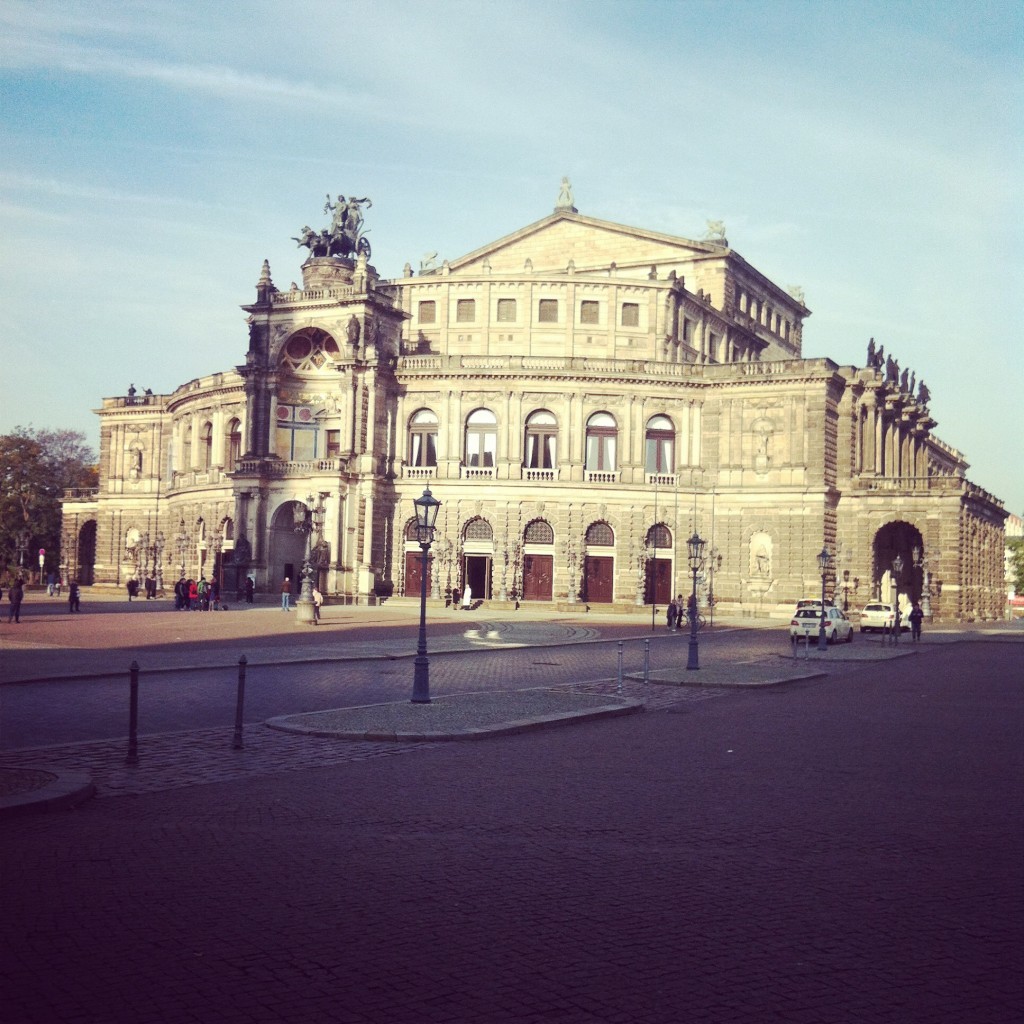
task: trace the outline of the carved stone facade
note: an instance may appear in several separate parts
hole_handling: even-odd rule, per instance
[[[723,232],[700,242],[597,220],[560,201],[553,214],[466,256],[382,281],[362,251],[352,257],[312,256],[302,265],[302,284],[281,292],[264,264],[248,314],[249,345],[241,366],[183,385],[168,395],[104,399],[101,417],[101,484],[97,493],[65,500],[65,559],[69,573],[99,584],[122,584],[133,576],[218,576],[230,594],[252,574],[258,590],[275,591],[283,575],[298,575],[308,539],[294,528],[311,505],[325,507],[322,530],[308,542],[322,589],[339,600],[370,602],[419,592],[421,568],[411,504],[427,484],[442,504],[430,562],[429,593],[438,600],[470,588],[474,600],[639,609],[690,589],[685,539],[696,530],[708,543],[701,598],[730,611],[786,614],[798,598],[821,594],[817,555],[823,546],[835,557],[825,579],[830,595],[852,606],[899,591],[939,618],[995,618],[1003,611],[1003,505],[967,480],[964,457],[934,436],[926,392],[877,358],[872,340],[866,368],[802,357],[803,297],[777,287],[729,247]]]

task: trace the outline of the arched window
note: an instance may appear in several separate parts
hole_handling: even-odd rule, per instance
[[[497,439],[497,421],[495,415],[488,409],[478,409],[468,416],[466,431],[466,465],[470,467],[493,467],[496,461]]]
[[[665,524],[660,523],[651,527],[647,532],[646,543],[649,548],[668,549],[672,547],[672,537],[671,532]]]
[[[524,542],[527,544],[538,544],[549,545],[554,543],[554,532],[550,524],[543,520],[535,520],[528,524],[524,533]]]
[[[419,542],[418,520],[416,518],[412,518],[407,522],[404,533],[405,540],[417,543]]]
[[[180,472],[188,472],[192,467],[192,428],[189,424],[184,431],[182,443],[182,458]]]
[[[616,468],[616,454],[617,426],[614,417],[607,413],[594,413],[587,421],[586,434],[586,447],[585,468],[589,471],[613,472]]]
[[[657,415],[648,420],[645,437],[645,471],[650,474],[666,474],[674,472],[674,451],[675,433],[672,422],[667,416]]]
[[[614,533],[610,525],[605,522],[595,522],[588,527],[585,537],[585,540],[588,547],[610,547],[614,546]]]
[[[303,328],[288,339],[280,355],[280,365],[284,368],[299,372],[314,373],[340,359],[341,353],[338,344],[332,336],[317,328]]]
[[[493,538],[493,531],[491,525],[485,520],[481,518],[475,518],[466,525],[463,536],[465,541],[491,541]]]
[[[437,466],[438,417],[431,410],[423,409],[416,412],[410,420],[409,453],[409,465],[418,467]]]
[[[212,464],[213,423],[205,422],[201,429],[200,468],[203,470],[209,470]]]
[[[526,423],[524,466],[530,469],[552,469],[556,468],[557,440],[557,422],[553,414],[547,411],[536,411],[529,416]]]
[[[229,422],[227,434],[227,446],[226,471],[231,472],[235,470],[242,453],[242,441],[241,424],[239,419],[235,418]]]

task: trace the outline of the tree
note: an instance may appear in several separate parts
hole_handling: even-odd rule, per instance
[[[1007,539],[1007,547],[1010,552],[1010,575],[1014,588],[1015,595],[1024,595],[1024,538],[1017,538]]]
[[[69,430],[39,430],[17,427],[11,434],[0,436],[0,566],[11,571],[22,566],[27,570],[37,568],[36,552],[41,548],[46,549],[51,567],[57,564],[61,533],[61,515],[60,502],[65,488],[97,487],[98,473],[95,455],[80,432]]]

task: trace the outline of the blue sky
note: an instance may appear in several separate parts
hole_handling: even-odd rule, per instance
[[[0,2],[0,433],[19,426],[79,428],[96,445],[98,400],[135,386],[160,392],[242,361],[248,337],[240,305],[251,301],[264,257],[279,288],[299,279],[303,254],[290,239],[305,223],[320,227],[325,193],[371,196],[366,222],[378,271],[392,277],[431,250],[451,259],[551,213],[564,174],[584,215],[700,238],[709,219],[725,221],[731,246],[783,287],[801,285],[813,314],[805,327],[804,353],[862,365],[869,336],[928,383],[938,435],[971,461],[970,478],[1024,514],[1020,401],[1024,379],[1017,345],[1022,335],[1022,181],[1024,5],[1016,2],[841,3],[761,2],[311,2]]]

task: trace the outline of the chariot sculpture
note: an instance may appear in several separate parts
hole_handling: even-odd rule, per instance
[[[363,219],[362,206],[372,207],[371,199],[350,197],[346,200],[343,195],[338,195],[335,204],[328,193],[323,212],[332,214],[330,227],[317,232],[307,225],[302,228],[299,236],[293,238],[299,246],[308,248],[311,257],[346,257],[354,254],[369,259],[371,255],[371,245],[362,230]]]

